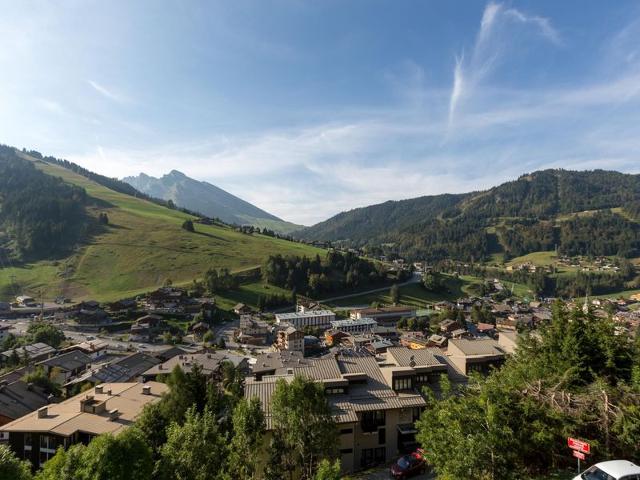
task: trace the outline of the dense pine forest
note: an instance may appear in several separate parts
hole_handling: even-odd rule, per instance
[[[640,176],[600,170],[581,172],[558,170],[546,170],[527,175],[484,192],[461,195],[438,195],[381,204],[342,213],[326,221],[297,233],[300,238],[331,241],[350,247],[362,247],[386,253],[396,253],[412,259],[438,260],[448,258],[469,261],[485,260],[493,253],[502,253],[509,258],[536,251],[558,249],[558,253],[568,255],[617,255],[627,257],[637,256],[640,252],[640,233],[637,221],[640,208]]]
[[[85,190],[79,187],[66,184],[61,180],[42,173],[30,162],[18,157],[13,148],[0,146],[0,233],[3,244],[0,248],[8,249],[16,258],[44,258],[67,252],[89,232],[94,222],[85,210],[89,201]]]
[[[275,255],[269,257],[263,269],[263,278],[271,284],[291,290],[297,293],[314,297],[327,293],[383,284],[387,279],[386,269],[382,264],[369,261],[350,253],[329,252],[324,260],[317,256],[312,259],[305,257]]]

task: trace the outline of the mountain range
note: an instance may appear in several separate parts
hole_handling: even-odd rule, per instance
[[[363,247],[379,253],[395,252],[411,258],[435,260],[449,258],[464,260],[486,260],[497,254],[510,258],[538,251],[558,249],[560,253],[570,255],[607,255],[640,256],[640,237],[638,220],[640,216],[640,175],[625,174],[613,171],[571,171],[558,169],[538,171],[487,190],[462,194],[446,194],[382,203],[341,213],[327,220],[293,233],[295,237],[305,240],[336,242],[349,247]]]
[[[210,217],[217,218],[226,223],[240,225],[249,225],[285,234],[303,227],[283,220],[241,199],[210,183],[196,180],[176,170],[172,170],[171,172],[158,178],[141,173],[137,176],[127,177],[122,180],[140,191],[152,197],[172,201],[178,206]]]

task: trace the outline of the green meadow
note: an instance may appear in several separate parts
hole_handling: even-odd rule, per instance
[[[175,284],[186,284],[199,277],[209,268],[226,268],[236,272],[260,266],[270,254],[313,255],[326,253],[322,249],[261,235],[246,235],[227,227],[195,224],[195,234],[180,228],[183,222],[192,216],[157,205],[151,202],[113,191],[60,166],[48,164],[23,155],[23,157],[36,162],[37,167],[48,174],[59,177],[69,183],[82,186],[95,201],[89,209],[92,215],[107,213],[110,225],[67,258],[23,264],[5,261],[0,267],[0,298],[7,299],[16,292],[35,295],[41,287],[47,300],[63,294],[75,301],[90,298],[105,301],[131,296],[156,288],[169,279]]]

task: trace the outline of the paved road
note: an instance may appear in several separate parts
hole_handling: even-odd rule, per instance
[[[357,297],[370,294],[389,290],[391,286],[386,286],[384,287],[378,288],[356,293],[333,297],[319,300],[319,302],[324,303],[328,303],[339,300]],[[399,287],[417,283],[421,283],[420,282],[422,278],[420,274],[414,273],[411,279],[405,282],[397,284]]]

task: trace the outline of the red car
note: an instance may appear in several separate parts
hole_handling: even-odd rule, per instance
[[[391,467],[390,472],[392,477],[399,480],[408,478],[416,475],[426,473],[428,466],[423,454],[423,450],[417,450],[416,452],[400,457]]]

